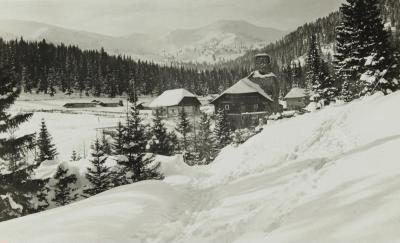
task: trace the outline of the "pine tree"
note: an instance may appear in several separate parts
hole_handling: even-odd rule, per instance
[[[221,149],[230,144],[231,142],[231,130],[229,124],[228,118],[226,113],[223,109],[219,109],[216,115],[216,118],[214,132],[215,143],[217,148]]]
[[[15,133],[19,125],[27,121],[31,118],[32,114],[30,113],[11,115],[7,113],[7,109],[13,104],[21,92],[7,67],[0,69],[0,134],[4,134],[0,140],[0,158],[7,162],[8,162],[8,167],[11,172],[14,172],[21,168],[23,164],[24,153],[33,145],[34,134],[30,134],[19,137],[16,136]],[[9,137],[4,138],[6,133]]]
[[[124,133],[125,129],[121,122],[118,122],[118,126],[117,127],[116,132],[113,136],[114,142],[112,148],[114,156],[115,155],[120,155],[123,153],[124,137]]]
[[[126,130],[124,134],[124,140],[123,153],[126,157],[126,159],[118,161],[118,164],[122,165],[125,169],[125,171],[129,173],[128,177],[132,182],[136,182],[145,180],[156,179],[161,179],[164,177],[159,172],[160,163],[154,163],[153,157],[146,154],[146,148],[147,144],[145,130],[142,120],[136,107],[132,107],[131,111],[127,117],[127,121]]]
[[[87,169],[88,170],[85,176],[91,184],[88,189],[84,190],[84,193],[91,196],[98,194],[112,188],[112,173],[109,167],[105,165],[107,158],[102,150],[102,146],[99,140],[97,139],[94,144],[92,148],[92,154],[91,152],[92,157],[91,161],[92,167]]]
[[[72,153],[71,157],[71,161],[75,162],[79,160],[78,157],[79,157],[75,150],[73,150]]]
[[[14,135],[19,125],[29,120],[32,114],[22,114],[12,115],[7,113],[7,109],[12,105],[20,94],[20,90],[17,85],[10,69],[2,67],[0,71],[0,134],[2,135],[0,141],[0,159],[8,164],[9,173],[4,174],[0,174],[0,195],[4,195],[0,199],[0,221],[9,219],[29,214],[35,210],[35,206],[33,201],[37,193],[42,189],[43,181],[39,180],[35,180],[31,178],[32,174],[33,166],[28,166],[23,160],[25,153],[33,147],[34,134],[31,134],[18,137]],[[16,207],[12,204],[20,205],[22,207]]]
[[[325,105],[328,105],[330,102],[335,101],[336,97],[339,95],[339,91],[337,87],[336,86],[336,82],[332,75],[330,74],[329,70],[328,63],[321,60],[321,65],[320,72],[318,76],[318,81],[314,84],[312,89],[314,94],[313,100],[317,102],[322,101],[323,101]]]
[[[321,72],[321,65],[322,59],[320,53],[320,46],[318,38],[316,34],[312,34],[312,35],[309,41],[309,47],[306,60],[306,64],[307,72],[306,78],[307,84],[306,82],[306,87],[311,90],[312,88],[319,80]]]
[[[39,152],[38,159],[37,157],[37,162],[40,163],[46,160],[54,160],[54,159],[57,154],[57,152],[55,146],[52,142],[51,140],[52,140],[50,135],[47,129],[44,119],[43,120],[42,118],[40,131],[36,142]]]
[[[103,130],[102,134],[101,145],[101,150],[107,155],[111,155],[112,153],[112,147],[110,143],[107,138],[106,134],[105,134]]]
[[[173,139],[171,139],[171,133],[168,133],[166,128],[163,122],[160,111],[158,110],[157,109],[155,115],[153,119],[153,124],[151,128],[150,132],[152,135],[149,145],[150,145],[150,152],[156,154],[168,156],[172,155],[175,149],[175,145]]]
[[[200,119],[200,124],[198,136],[197,135],[198,143],[197,149],[198,151],[198,157],[197,159],[199,164],[208,164],[213,160],[215,155],[214,150],[215,144],[214,146],[214,141],[213,134],[210,127],[211,127],[211,122],[209,116],[205,113],[203,113]]]
[[[181,136],[180,143],[180,148],[184,153],[188,151],[189,151],[189,135],[191,131],[191,127],[189,119],[184,109],[182,109],[179,113],[179,120],[176,130]]]
[[[337,33],[335,63],[336,72],[342,83],[342,90],[341,95],[347,102],[366,94],[379,90],[387,94],[397,90],[399,86],[397,79],[398,75],[396,69],[397,65],[397,61],[394,57],[389,41],[389,35],[384,28],[383,21],[380,16],[380,11],[378,7],[378,0],[347,0],[340,9],[341,15],[341,22],[337,29]]]
[[[61,164],[57,169],[56,173],[54,177],[54,178],[56,182],[54,186],[55,188],[55,197],[51,200],[57,204],[55,205],[62,206],[66,205],[77,199],[77,195],[74,195],[74,190],[73,185],[77,182],[77,178],[76,175],[72,174],[69,173],[69,169],[65,167],[65,166]]]
[[[386,94],[392,93],[400,88],[399,77],[399,71],[397,55],[390,42],[390,32],[384,28],[384,22],[381,17],[381,13],[378,0],[364,0],[365,8],[369,10],[366,12],[363,20],[366,20],[365,24],[359,36],[368,40],[369,44],[364,51],[366,53],[362,56],[367,70],[362,74],[361,83],[363,89],[361,95],[370,94],[376,91],[381,91]]]

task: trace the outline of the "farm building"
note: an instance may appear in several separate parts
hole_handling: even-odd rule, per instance
[[[89,102],[91,103],[67,103],[62,107],[69,108],[90,108],[95,107],[98,105],[94,102]]]
[[[247,78],[244,78],[228,89],[211,102],[215,107],[216,111],[223,109],[227,114],[232,128],[235,129],[258,125],[260,119],[264,118],[265,116],[274,112],[274,101],[259,85],[251,81]]]
[[[121,100],[117,102],[99,102],[99,105],[103,107],[117,107],[124,106],[123,101]]]
[[[195,95],[184,89],[176,89],[174,90],[170,90],[166,91],[154,100],[149,106],[153,111],[157,110],[160,111],[163,116],[169,117],[173,117],[178,116],[180,111],[183,109],[190,115],[196,115],[200,114],[200,109],[201,103]]]
[[[286,105],[288,110],[299,110],[303,109],[310,103],[310,99],[309,95],[305,89],[299,88],[294,88],[285,96],[284,100],[285,100],[287,105]]]

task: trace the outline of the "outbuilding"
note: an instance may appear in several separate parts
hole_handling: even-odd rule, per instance
[[[309,105],[310,101],[310,96],[306,89],[296,87],[292,89],[291,89],[289,93],[283,98],[286,102],[286,106],[288,110],[299,110],[303,109]]]
[[[175,89],[166,91],[150,103],[149,107],[154,111],[158,110],[162,116],[170,117],[174,117],[178,116],[182,109],[189,115],[196,115],[200,114],[200,109],[201,103],[195,95],[188,91],[184,89]]]

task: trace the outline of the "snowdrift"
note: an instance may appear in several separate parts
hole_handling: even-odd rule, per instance
[[[57,209],[6,222],[0,223],[0,242],[172,242],[293,242],[297,243],[386,242],[400,242],[398,230],[400,226],[400,108],[400,92],[387,96],[376,95],[350,104],[333,106],[317,112],[267,125],[262,133],[254,137],[238,148],[226,147],[213,164],[207,167],[189,168],[176,165],[172,159],[165,169],[170,172],[164,181],[149,181],[114,189],[89,199]]]

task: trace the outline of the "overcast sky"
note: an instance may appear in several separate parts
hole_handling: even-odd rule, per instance
[[[179,28],[190,28],[203,26],[212,22],[223,19],[245,20],[261,26],[278,28],[284,30],[291,30],[304,23],[325,15],[339,8],[341,0],[0,0],[0,18],[7,19],[31,20],[70,28],[95,32],[111,35],[125,35],[139,32],[143,33],[164,32]]]

